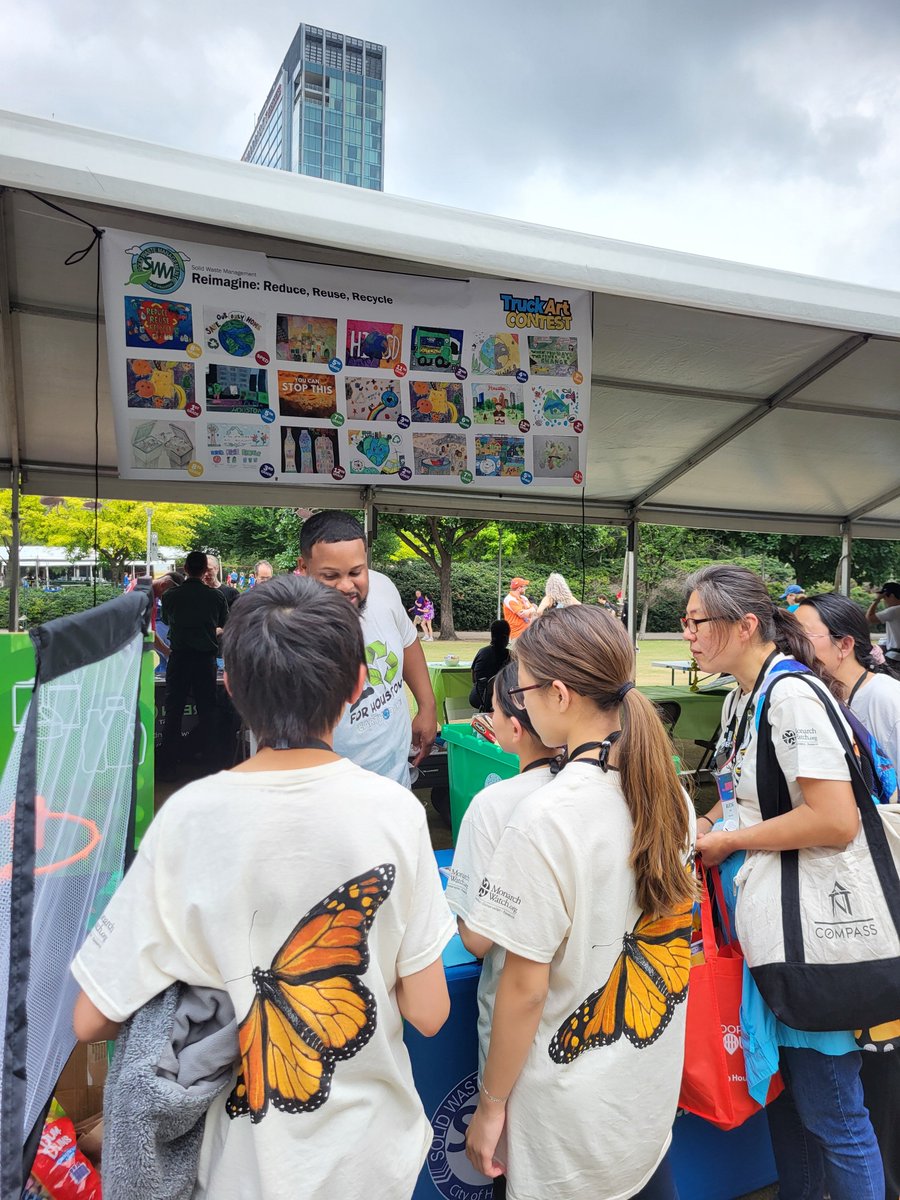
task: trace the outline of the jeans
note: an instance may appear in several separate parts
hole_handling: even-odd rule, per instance
[[[884,1177],[880,1153],[863,1099],[859,1052],[830,1056],[805,1048],[781,1047],[780,1068],[786,1089],[766,1110],[780,1185],[779,1200],[821,1200],[826,1190],[833,1200],[884,1200]]]
[[[863,1052],[861,1075],[865,1101],[881,1150],[885,1176],[885,1200],[896,1200],[900,1193],[900,1048],[882,1053]]]

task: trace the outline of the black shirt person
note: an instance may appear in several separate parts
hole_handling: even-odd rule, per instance
[[[469,704],[479,711],[489,710],[492,703],[492,679],[509,660],[510,656],[509,650],[510,628],[509,623],[503,618],[492,623],[490,630],[490,644],[482,648],[476,655],[471,668],[473,683],[469,696]]]
[[[166,674],[166,713],[159,759],[159,778],[175,778],[181,739],[182,718],[187,697],[192,694],[197,711],[200,742],[207,761],[213,760],[216,723],[216,690],[218,634],[228,617],[228,606],[222,593],[203,582],[208,568],[206,554],[193,550],[185,561],[185,581],[183,585],[165,593],[162,600],[162,617],[169,627],[170,652]]]

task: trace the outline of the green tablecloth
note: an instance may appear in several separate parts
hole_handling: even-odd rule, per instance
[[[438,722],[440,724],[445,720],[444,699],[448,697],[453,698],[467,698],[471,689],[471,662],[462,662],[452,666],[442,662],[428,663],[429,676],[435,696]]]
[[[728,689],[717,689],[713,691],[694,692],[687,686],[640,686],[639,690],[655,703],[674,702],[681,706],[681,714],[674,728],[674,736],[683,740],[706,739],[711,738],[719,723],[724,698],[728,693]]]

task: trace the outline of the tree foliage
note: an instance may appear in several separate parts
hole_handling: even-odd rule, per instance
[[[260,506],[219,506],[209,509],[197,528],[196,535],[199,546],[221,557],[223,564],[248,567],[260,559],[270,559],[277,570],[288,571],[294,569],[299,551],[299,537],[303,519],[297,509]]]
[[[195,505],[116,500],[102,501],[96,516],[96,532],[100,564],[109,570],[115,582],[121,581],[128,562],[142,559],[146,553],[147,508],[152,507],[152,528],[160,544],[188,549],[193,548],[196,527],[208,511],[202,506]],[[66,498],[56,507],[46,509],[40,540],[43,544],[64,547],[73,558],[86,555],[93,549],[95,537],[95,511],[82,500]]]
[[[452,565],[461,548],[471,541],[488,525],[488,521],[475,521],[452,517],[418,516],[382,514],[378,523],[394,533],[399,541],[411,550],[429,566],[439,581],[440,603],[440,633],[443,640],[456,640],[453,610],[453,594],[451,578]]]

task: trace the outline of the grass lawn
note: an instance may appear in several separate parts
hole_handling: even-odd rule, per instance
[[[640,642],[637,657],[637,683],[643,685],[670,685],[672,675],[668,669],[650,666],[651,661],[682,660],[687,661],[690,656],[687,650],[687,645],[682,639],[656,639]],[[421,643],[427,662],[441,662],[447,653],[455,654],[461,662],[471,662],[478,650],[487,644],[487,638],[477,640],[461,640],[454,642],[436,641]],[[676,672],[675,681],[682,684],[687,682],[687,674]]]

